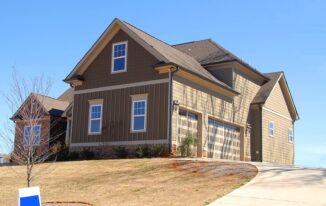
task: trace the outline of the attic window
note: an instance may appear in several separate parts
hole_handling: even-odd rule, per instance
[[[127,42],[117,42],[119,43],[114,43],[112,46],[112,60],[111,73],[115,73],[126,72],[127,68]]]

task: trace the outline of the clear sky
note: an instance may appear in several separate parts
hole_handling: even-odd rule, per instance
[[[105,1],[87,0],[27,1],[3,0],[0,4],[0,69],[2,77],[0,83],[0,90],[6,92],[10,83],[11,69],[14,65],[19,74],[28,77],[33,77],[42,73],[52,78],[55,83],[50,95],[56,97],[69,86],[62,81],[114,18],[118,17],[171,44],[207,38],[211,38],[262,72],[284,71],[301,119],[295,125],[295,154],[296,164],[310,166],[321,166],[326,167],[326,137],[325,130],[326,82],[326,1],[320,0],[294,1],[233,1],[229,0],[207,1],[176,0],[152,1]],[[0,125],[4,124],[10,115],[9,109],[5,105],[4,101],[0,97]]]

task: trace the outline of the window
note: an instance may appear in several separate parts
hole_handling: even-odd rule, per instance
[[[33,145],[39,145],[40,143],[40,139],[41,125],[35,125],[33,126],[26,126],[24,127],[23,140],[23,144],[25,145],[27,145],[31,142],[29,141],[33,141]],[[33,131],[30,129],[33,128]],[[31,135],[31,132],[33,133]],[[33,135],[34,136],[30,136],[32,135]]]
[[[34,114],[36,111],[36,105],[37,107],[36,102],[33,101],[31,104],[31,114]]]
[[[269,136],[272,137],[274,136],[274,130],[275,130],[274,126],[274,122],[272,121],[270,121],[269,124]]]
[[[90,108],[89,117],[90,115],[89,124],[89,134],[101,134],[102,120],[102,104],[92,104],[91,103]]]
[[[114,43],[112,46],[112,64],[111,73],[115,73],[124,72],[127,70],[127,42],[120,42],[118,43]]]
[[[146,130],[146,116],[147,104],[147,100],[134,100],[132,103],[132,131],[135,132],[145,132]]]
[[[293,143],[293,129],[291,128],[289,128],[288,133],[288,141],[291,143]]]

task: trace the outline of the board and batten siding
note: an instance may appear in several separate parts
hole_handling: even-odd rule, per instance
[[[74,94],[73,121],[72,136],[71,143],[108,142],[127,141],[158,140],[162,140],[167,139],[168,87],[168,83],[159,83],[161,84],[156,84],[112,90],[78,94]],[[131,96],[136,94],[148,94],[147,105],[147,127],[145,132],[131,133],[131,113],[132,101]],[[99,135],[88,135],[89,109],[89,100],[93,99],[103,99],[102,129],[102,133]]]
[[[279,82],[274,88],[270,96],[267,100],[263,108],[262,113],[262,150],[263,152],[262,157],[262,161],[267,162],[272,162],[282,164],[294,164],[294,143],[290,143],[288,140],[288,134],[289,128],[293,128],[293,136],[295,142],[294,127],[292,119],[280,85],[279,86]],[[269,124],[270,120],[274,122],[274,133],[273,137],[269,137]]]
[[[130,83],[148,81],[167,78],[169,76],[166,74],[160,74],[154,69],[154,65],[161,63],[156,58],[123,31],[120,29],[93,61],[88,67],[82,76],[84,80],[82,85],[75,88],[76,91],[116,85],[126,84]],[[111,74],[112,48],[112,44],[119,42],[127,42],[127,71],[125,72]]]

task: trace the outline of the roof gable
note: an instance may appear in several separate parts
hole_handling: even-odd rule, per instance
[[[291,117],[295,120],[299,119],[299,116],[290,91],[286,80],[283,72],[274,72],[272,73],[267,73],[265,74],[270,80],[262,86],[258,92],[257,93],[251,104],[260,104],[264,105],[267,102],[276,86],[279,84],[283,93],[285,101],[286,101],[288,107],[291,114]]]
[[[113,21],[100,37],[67,77],[64,81],[69,82],[77,76],[82,75],[91,63],[106,45],[120,29],[125,32],[132,38],[147,50],[161,62],[164,63],[171,63],[176,65],[195,74],[222,86],[227,89],[232,90],[230,87],[217,79],[212,75],[204,68],[200,64],[196,59],[174,48],[168,44],[127,23],[118,19],[114,19]]]

